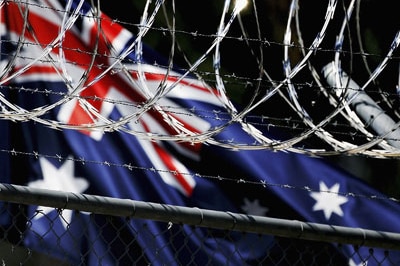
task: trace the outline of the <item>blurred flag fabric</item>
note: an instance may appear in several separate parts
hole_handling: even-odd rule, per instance
[[[37,121],[25,121],[17,124],[1,121],[1,182],[23,184],[34,187],[162,203],[301,220],[320,223],[395,232],[399,232],[400,206],[394,201],[366,199],[356,195],[369,195],[376,198],[386,197],[361,181],[320,159],[285,152],[257,151],[234,151],[212,145],[164,140],[152,141],[145,139],[151,134],[178,135],[178,130],[167,121],[173,121],[191,131],[200,133],[221,125],[229,118],[214,91],[198,79],[189,76],[180,80],[181,72],[167,69],[168,62],[155,52],[138,42],[135,49],[123,60],[123,64],[112,64],[136,41],[135,36],[103,14],[100,20],[95,19],[96,12],[84,1],[33,1],[25,3],[8,2],[1,7],[1,64],[3,84],[0,92],[24,109],[13,109],[2,102],[2,112],[25,111],[39,112],[57,102],[63,103],[39,115]],[[186,264],[241,265],[240,261],[257,262],[275,245],[275,238],[267,236],[254,238],[237,233],[230,239],[209,235],[203,229],[184,226],[184,232],[176,232],[174,243],[161,233],[166,229],[157,222],[131,220],[128,235],[135,238],[135,245],[130,248],[128,257],[136,257],[143,249],[142,263],[159,264]],[[76,249],[81,249],[86,264],[97,264],[97,255],[102,254],[102,264],[109,265],[124,257],[121,243],[106,243],[110,236],[104,231],[103,242],[97,238],[101,220],[96,224],[85,214],[64,210],[62,220],[54,210],[39,206],[30,208],[31,223],[29,232],[24,238],[24,244],[30,248],[43,247],[53,256],[68,260],[74,264],[83,261]],[[399,252],[390,252],[390,261],[384,251],[375,249],[372,257],[368,248],[359,247],[357,257],[351,245],[338,248],[338,254],[351,264],[366,262],[370,265],[400,263]],[[75,126],[96,124],[103,125],[110,121],[117,121],[136,112],[136,116],[119,131],[103,133],[101,129],[71,129],[55,130],[52,126],[65,124]],[[239,124],[233,124],[214,137],[222,141],[230,140],[242,143],[254,143],[254,139],[245,132]],[[156,107],[139,114],[138,112],[164,81],[167,86],[179,82],[174,88],[158,100]],[[32,156],[23,157],[26,169],[12,169],[9,153],[12,149]],[[234,178],[238,182],[222,181],[207,176]],[[73,22],[69,30],[64,22],[69,19]],[[69,99],[64,97],[68,92],[77,94]],[[141,136],[137,137],[125,131],[136,131]],[[183,251],[177,252],[184,241],[186,246]],[[62,30],[66,30],[62,38],[56,39]],[[74,18],[73,10],[79,10],[79,16]],[[106,74],[102,74],[109,66],[113,66]],[[10,71],[4,71],[11,61]],[[145,233],[136,233],[145,227]],[[97,252],[88,252],[90,247]],[[138,47],[144,48],[139,54]]]

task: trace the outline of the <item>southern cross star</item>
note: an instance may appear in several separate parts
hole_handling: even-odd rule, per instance
[[[339,194],[340,183],[335,183],[330,189],[322,180],[319,184],[319,188],[320,192],[311,192],[310,195],[316,202],[313,207],[313,211],[323,211],[325,216],[326,220],[329,220],[333,213],[343,217],[343,212],[340,206],[348,201],[347,198]]]
[[[270,210],[267,208],[262,206],[259,201],[260,200],[256,199],[252,201],[247,198],[244,198],[244,203],[241,207],[243,211],[250,215],[263,216],[267,215],[265,214]]]
[[[40,164],[42,171],[43,175],[43,179],[39,179],[28,183],[28,187],[47,189],[53,190],[64,191],[76,193],[82,193],[89,187],[89,183],[86,179],[74,176],[74,163],[71,158],[67,158],[65,162],[59,167],[61,168],[57,168],[50,162],[44,158],[40,158]],[[65,228],[71,221],[73,210],[63,210],[62,214],[64,219],[61,220]],[[36,210],[40,209],[42,214],[45,215],[54,210],[54,208],[41,206],[38,206]],[[39,218],[42,216],[35,216],[34,220]]]

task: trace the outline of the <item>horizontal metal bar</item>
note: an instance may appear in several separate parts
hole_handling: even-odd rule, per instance
[[[353,228],[314,223],[257,216],[228,212],[209,210],[196,208],[154,203],[84,194],[33,188],[16,185],[0,183],[0,200],[19,204],[44,206],[63,209],[69,209],[106,215],[137,218],[212,228],[271,235],[290,238],[337,243],[357,245],[379,248],[400,250],[400,233],[377,231],[359,228]]]

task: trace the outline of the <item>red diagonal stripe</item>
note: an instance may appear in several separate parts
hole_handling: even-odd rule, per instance
[[[96,96],[100,98],[105,98],[111,86],[113,86],[129,99],[134,102],[145,102],[146,98],[136,90],[126,88],[132,88],[130,84],[125,82],[120,76],[107,74],[101,80],[84,90],[80,95],[84,97]],[[81,39],[70,31],[65,33],[63,45],[63,51],[66,59],[80,67],[84,68],[88,66],[92,59],[92,54],[83,52],[90,50],[82,41]],[[53,41],[55,36],[51,34],[59,32],[59,26],[34,13],[29,13],[29,22],[40,45],[44,47]],[[6,7],[12,16],[9,18],[12,23],[8,23],[8,27],[13,31],[21,33],[23,29],[24,21],[20,14],[17,3],[9,3]],[[92,118],[77,104],[69,122],[76,125],[93,123]],[[107,56],[100,55],[96,55],[95,62],[95,67],[92,68],[89,74],[89,81],[100,75],[104,69],[96,67],[100,65],[107,66]],[[117,24],[112,26],[106,22],[111,22],[107,19],[103,19],[102,27],[104,31],[113,38],[117,36],[122,27]],[[178,133],[164,121],[160,113],[153,110],[149,110],[149,114],[157,120],[160,124],[169,134],[174,135]],[[181,120],[176,115],[170,114],[181,123],[192,132],[199,133],[197,129]],[[164,78],[164,75],[158,74],[146,73],[146,78],[154,80],[160,80]],[[101,110],[102,101],[89,99],[88,102],[94,106],[97,110]],[[199,150],[200,144],[193,145],[183,142],[180,144],[191,150]],[[103,38],[99,38],[99,46],[104,50],[107,46],[107,41]],[[26,30],[25,37],[34,43],[32,34]],[[54,47],[53,52],[58,54],[58,47]],[[172,81],[176,81],[177,77],[168,77]],[[207,90],[206,89],[196,85],[197,89]],[[36,71],[33,68],[31,72]],[[117,30],[113,31],[116,26]],[[39,29],[47,29],[45,30],[37,30]],[[181,81],[187,85],[188,83]]]

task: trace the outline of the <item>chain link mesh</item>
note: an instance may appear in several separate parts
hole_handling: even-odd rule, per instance
[[[199,257],[204,255],[199,251],[208,245],[208,239],[221,240],[214,243],[237,243],[238,238],[252,240],[246,248],[234,246],[230,254],[225,252],[223,256],[225,265],[249,264],[254,265],[343,265],[349,263],[337,251],[342,248],[344,244],[304,240],[275,236],[273,242],[266,242],[264,235],[245,232],[239,232],[164,222],[157,222],[165,229],[157,235],[151,233],[147,225],[147,221],[143,221],[141,228],[133,227],[131,222],[137,218],[120,217],[74,211],[74,218],[69,223],[65,213],[69,210],[55,209],[46,212],[39,207],[32,215],[27,215],[30,206],[4,202],[1,206],[0,211],[1,217],[12,217],[8,222],[9,226],[1,227],[0,258],[3,265],[47,265],[51,264],[66,265],[87,265],[89,258],[92,265],[107,265],[105,257],[110,256],[120,265],[150,265],[151,263],[145,255],[145,250],[138,243],[139,236],[144,235],[156,243],[161,236],[167,239],[170,246],[159,246],[156,252],[161,252],[163,248],[174,248],[174,258],[170,261],[158,261],[164,265],[198,265]],[[373,260],[375,264],[396,265],[391,259],[390,251],[385,252],[386,258],[379,260],[374,257],[374,247],[370,248],[369,257],[362,257],[358,252],[358,247],[354,246],[353,259],[360,259],[365,262]],[[259,252],[260,246],[265,246],[263,255],[254,261],[236,261],[245,252]],[[41,231],[32,227],[33,222],[38,219],[46,219],[50,227]],[[65,232],[60,233],[54,228],[59,219],[66,222]],[[214,258],[212,252],[208,257],[200,258],[203,265],[213,265]],[[26,235],[33,235],[38,240],[34,246],[27,247]],[[196,248],[187,244],[189,238],[202,236]],[[217,245],[213,247],[215,256],[221,256],[221,247]],[[96,246],[100,243],[107,244],[102,254]],[[72,230],[77,225],[82,228],[81,234],[77,234]],[[71,263],[71,254],[80,259],[80,261]],[[50,237],[55,239],[50,248],[48,242]],[[65,245],[66,241],[70,244],[66,250]],[[191,254],[185,257],[180,254]],[[185,230],[188,226],[193,230]],[[93,264],[93,256],[96,260]],[[73,243],[69,243],[72,239]]]

